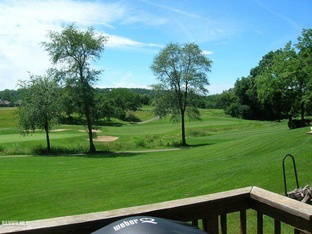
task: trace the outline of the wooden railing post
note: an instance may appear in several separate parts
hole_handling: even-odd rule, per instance
[[[257,211],[257,234],[263,234],[263,214],[261,212]]]
[[[194,220],[192,220],[192,226],[198,227],[198,220],[196,219]]]
[[[227,215],[225,214],[221,214],[221,233],[223,234],[227,234]]]
[[[274,219],[274,234],[281,234],[281,222],[279,221],[280,220]]]
[[[206,232],[208,232],[208,222],[207,218],[203,218],[202,221],[203,230]]]
[[[247,233],[247,229],[246,214],[246,210],[241,210],[240,213],[240,228],[241,234],[245,234]]]
[[[218,221],[218,216],[216,215],[211,216],[207,217],[206,221],[207,223],[207,232],[210,234],[219,234]]]

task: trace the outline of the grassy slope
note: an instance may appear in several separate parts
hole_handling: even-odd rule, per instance
[[[7,107],[9,108],[4,107],[0,107],[0,128],[7,128],[16,127],[17,125],[17,115],[16,108],[12,107]]]
[[[188,132],[192,136],[188,140],[194,146],[180,151],[136,154],[113,154],[90,156],[73,156],[13,158],[0,158],[0,220],[27,220],[99,211],[150,203],[210,193],[252,185],[256,185],[279,193],[283,193],[281,170],[281,159],[284,154],[291,153],[297,156],[297,164],[301,185],[312,183],[312,156],[312,136],[306,134],[307,128],[288,130],[285,123],[275,123],[240,120],[226,117],[219,111],[204,111],[203,121],[194,121],[189,124]],[[124,137],[125,141],[131,138],[131,134],[142,135],[156,133],[165,136],[176,136],[178,132],[177,126],[169,123],[165,119],[141,125],[128,125],[121,127],[103,127],[104,131],[110,134]],[[54,134],[61,136],[71,132]]]
[[[118,141],[109,143],[95,143],[98,150],[103,151],[115,151],[162,148],[172,147],[180,142],[180,127],[178,123],[172,124],[166,119],[143,124],[132,124],[121,122],[119,127],[111,126],[99,127],[103,132],[96,135],[110,135],[119,137]],[[36,152],[37,149],[46,147],[45,134],[41,131],[36,131],[35,133],[27,135],[21,135],[19,130],[16,127],[16,123],[14,115],[15,109],[5,110],[0,109],[0,116],[3,116],[3,123],[11,123],[14,127],[9,128],[5,125],[0,126],[0,154],[30,154]],[[187,134],[192,137],[208,136],[219,132],[245,128],[260,127],[264,124],[252,121],[244,121],[225,117],[220,111],[207,110],[203,112],[203,121],[194,121],[187,123]],[[69,130],[62,132],[51,132],[50,135],[52,147],[59,148],[69,151],[77,151],[76,148],[86,152],[88,148],[87,135],[78,131],[84,129],[84,126],[62,125],[55,128],[63,128]],[[150,108],[144,108],[143,111],[136,112],[136,115],[143,120],[149,119],[152,117]],[[204,139],[204,143],[207,141]]]

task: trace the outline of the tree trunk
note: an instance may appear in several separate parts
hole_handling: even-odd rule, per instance
[[[49,133],[48,123],[46,123],[45,126],[46,139],[47,143],[47,152],[49,153],[51,150],[50,144]]]
[[[96,152],[96,149],[94,145],[93,140],[92,125],[90,115],[90,111],[88,106],[86,106],[85,111],[86,111],[85,114],[87,122],[88,131],[89,141],[89,152],[92,153]]]
[[[304,102],[301,102],[301,120],[304,120],[305,108]]]
[[[186,145],[185,132],[185,120],[184,116],[185,118],[184,114],[185,114],[182,110],[181,112],[181,124],[182,136],[181,134],[182,138],[182,146],[186,146],[187,144]]]

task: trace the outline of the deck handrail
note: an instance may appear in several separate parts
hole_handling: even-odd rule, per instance
[[[292,226],[297,230],[301,229],[312,233],[312,206],[308,205],[278,194],[253,186],[222,192],[200,196],[169,201],[139,206],[100,212],[38,220],[28,222],[23,225],[0,225],[0,233],[29,233],[33,234],[42,233],[89,233],[98,229],[112,222],[126,217],[138,215],[145,215],[184,221],[192,221],[193,225],[198,225],[198,220],[202,221],[204,229],[210,233],[219,233],[219,226],[221,227],[221,233],[227,233],[227,229],[226,214],[233,212],[240,212],[240,219],[241,233],[247,233],[246,228],[246,210],[251,208],[257,211],[258,223],[257,231],[259,234],[263,233],[263,221],[262,216],[267,215],[275,219],[275,233],[280,233],[280,222],[284,222]]]

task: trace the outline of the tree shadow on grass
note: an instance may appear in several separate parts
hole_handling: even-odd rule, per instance
[[[216,143],[202,143],[200,144],[191,144],[183,145],[185,146],[180,145],[181,148],[186,148],[184,149],[191,148],[200,147],[204,146],[213,145]]]
[[[144,153],[136,152],[118,152],[102,151],[98,151],[94,153],[88,153],[81,155],[82,157],[91,158],[111,158],[126,157],[130,157],[137,156]]]
[[[128,157],[138,156],[139,155],[149,153],[145,151],[139,152],[122,152],[102,151],[98,151],[94,153],[90,153],[85,149],[79,147],[75,148],[57,147],[53,147],[50,152],[47,152],[46,148],[40,147],[38,147],[33,150],[32,154],[36,156],[49,157],[59,157],[57,156],[66,157],[75,157],[96,158],[107,158]],[[180,145],[175,146],[183,150],[184,149],[188,149],[198,147],[206,146],[216,144],[214,143],[203,143],[199,144],[189,144],[184,146]],[[150,151],[153,152],[158,152],[156,151]],[[167,152],[165,151],[160,151],[163,152]]]
[[[94,153],[89,153],[85,151],[84,150],[63,148],[59,147],[60,148],[52,148],[50,152],[49,152],[44,148],[37,148],[37,150],[33,152],[33,155],[41,157],[75,157],[96,158],[109,158],[126,157],[130,157],[138,155],[144,153],[136,152],[120,152],[102,151],[98,151]]]
[[[33,148],[31,153],[34,155],[43,156],[49,156],[65,154],[78,154],[86,151],[84,148],[80,147],[71,148],[67,147],[51,147],[50,151],[48,151],[46,147],[40,146],[36,146],[38,147]]]

